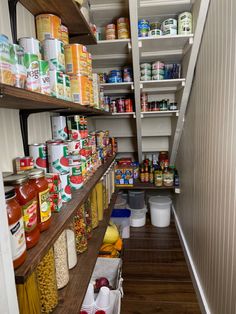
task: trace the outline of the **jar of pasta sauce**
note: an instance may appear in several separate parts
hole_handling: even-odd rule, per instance
[[[31,185],[27,176],[28,175],[23,175],[17,174],[19,175],[14,175],[4,178],[4,185],[11,185],[15,187],[16,195],[16,199],[21,206],[22,210],[26,240],[27,249],[31,248],[36,245],[38,241],[40,236],[40,232],[38,226],[37,216],[38,206],[37,192],[33,185]]]
[[[28,176],[30,181],[30,184],[34,187],[37,192],[38,198],[38,225],[40,232],[41,232],[48,229],[51,223],[51,209],[49,191],[48,183],[45,177],[45,175],[44,170],[38,169],[34,169],[29,172]]]
[[[19,204],[16,199],[16,195],[15,188],[10,186],[4,188],[5,192],[6,208],[7,211],[9,228],[12,257],[14,269],[18,268],[19,266],[23,264],[26,258],[26,243],[24,230],[24,226],[21,208]]]

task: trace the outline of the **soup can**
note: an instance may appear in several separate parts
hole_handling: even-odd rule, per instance
[[[178,33],[179,35],[183,35],[192,34],[192,16],[191,12],[182,12],[178,17]]]
[[[27,75],[26,82],[26,89],[32,91],[36,92],[40,92],[40,84],[39,65],[38,56],[34,54],[26,53],[24,55],[24,64],[26,68]]]
[[[65,70],[65,64],[64,47],[63,42],[57,39],[45,39],[43,43],[43,49],[44,59],[49,62],[49,66],[50,70],[55,70],[64,72]]]
[[[47,149],[46,144],[42,143],[38,144],[30,144],[29,147],[29,151],[30,155],[33,159],[34,164],[34,168],[36,168],[43,169],[45,172],[46,174],[48,165],[47,164]]]
[[[60,28],[61,24],[61,20],[58,16],[51,14],[41,14],[36,16],[36,23],[37,39],[42,42],[44,40],[50,38],[60,39],[61,35]]]
[[[87,63],[87,49],[84,45],[78,44],[71,44],[65,46],[65,59],[66,73],[70,75],[74,75],[78,74],[82,75],[86,75],[88,74]]]
[[[40,84],[40,92],[43,94],[47,95],[51,95],[50,81],[49,70],[49,65],[48,61],[40,60],[39,61],[39,66]]]
[[[20,46],[23,47],[24,51],[24,53],[34,54],[37,55],[39,59],[42,59],[41,52],[41,46],[39,40],[36,39],[32,37],[23,37],[18,40]]]
[[[64,140],[68,139],[68,130],[66,124],[66,117],[62,116],[52,116],[51,119],[51,123],[52,133],[53,139],[59,139]]]
[[[70,183],[70,173],[68,170],[68,172],[60,174],[61,186],[61,192],[62,202],[64,203],[69,202],[72,198],[72,193]]]
[[[49,172],[56,173],[66,173],[70,170],[69,167],[68,149],[68,145],[65,143],[49,143],[47,144],[48,158],[49,168]]]
[[[69,36],[68,29],[65,25],[61,25],[60,27],[60,31],[61,35],[60,39],[63,43],[65,45],[69,44]]]

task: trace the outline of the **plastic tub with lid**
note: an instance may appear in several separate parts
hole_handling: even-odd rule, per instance
[[[146,217],[147,209],[145,208],[142,209],[134,210],[131,211],[131,216],[130,221],[131,227],[140,227],[145,226],[146,222]]]
[[[151,221],[152,225],[159,227],[165,227],[169,226],[170,222],[170,218],[172,201],[169,197],[161,196],[154,196],[149,199],[151,217]]]
[[[131,237],[130,236],[130,219],[131,211],[128,209],[113,209],[111,217],[111,221],[115,223],[120,229],[121,236],[123,239]]]
[[[141,209],[145,207],[145,202],[144,198],[145,194],[144,191],[140,191],[130,190],[129,192],[128,190],[129,207],[132,209]]]
[[[114,206],[114,209],[126,209],[127,205],[127,204],[126,200],[122,198],[123,197],[119,195],[117,198],[116,202]]]

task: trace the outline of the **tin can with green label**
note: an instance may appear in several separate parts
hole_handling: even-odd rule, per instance
[[[185,35],[192,34],[192,16],[191,12],[182,12],[178,17],[178,34],[181,35]]]
[[[63,74],[62,72],[54,70],[50,70],[49,72],[50,78],[51,96],[61,99],[64,99],[64,89]]]
[[[55,39],[45,39],[43,43],[43,47],[44,59],[49,62],[49,66],[50,70],[55,70],[65,72],[65,64],[64,47],[63,42],[59,40]]]
[[[26,80],[26,89],[32,91],[36,92],[40,92],[40,86],[39,67],[38,56],[34,54],[26,53],[24,55],[24,64],[26,68],[27,77]]]
[[[51,95],[50,81],[49,72],[49,65],[48,61],[40,60],[39,61],[39,66],[40,84],[40,92],[43,94],[47,95]]]
[[[64,100],[71,101],[71,90],[70,79],[69,75],[63,74],[63,78],[64,92]]]

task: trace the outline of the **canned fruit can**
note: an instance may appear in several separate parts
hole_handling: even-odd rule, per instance
[[[32,37],[23,37],[18,40],[20,46],[23,47],[24,51],[24,53],[34,54],[38,56],[39,59],[41,59],[41,46],[39,40],[36,39]]]
[[[140,69],[144,69],[151,70],[152,66],[151,63],[141,63],[140,65]]]
[[[179,35],[183,35],[192,34],[192,16],[191,12],[182,12],[178,17],[178,33]]]
[[[63,42],[57,39],[45,39],[43,43],[43,49],[44,59],[49,62],[49,66],[50,70],[55,70],[64,72],[65,70],[65,62],[64,47]]]
[[[61,25],[60,27],[60,31],[61,35],[60,39],[63,43],[65,45],[69,44],[69,40],[68,29],[65,25]]]
[[[71,92],[70,77],[68,75],[64,74],[63,75],[64,94],[64,100],[71,101]]]
[[[142,76],[144,75],[151,76],[152,72],[152,71],[147,69],[144,69],[140,70],[141,77]]]
[[[148,35],[148,33],[150,29],[150,25],[148,20],[142,19],[138,21],[138,37],[147,37]]]
[[[71,186],[73,190],[77,190],[82,188],[83,186],[82,166],[81,163],[76,164],[78,165],[71,166],[70,173],[70,186]]]
[[[25,156],[27,157],[19,157],[15,159],[16,173],[18,173],[29,170],[33,169],[34,165],[34,162],[32,157],[30,156],[31,157]]]
[[[37,39],[42,42],[44,40],[50,38],[60,39],[61,35],[60,28],[61,24],[61,20],[58,16],[51,14],[41,14],[37,16],[36,17],[36,23]]]
[[[66,73],[70,75],[80,74],[82,75],[86,75],[88,74],[87,63],[87,48],[84,46],[80,44],[71,44],[65,46],[65,57]]]
[[[47,166],[48,168],[47,161],[47,149],[46,144],[42,143],[38,144],[30,144],[29,147],[29,151],[30,155],[33,159],[34,163],[34,168],[36,168],[43,169],[46,173],[47,171]]]
[[[90,90],[88,77],[83,75],[72,75],[71,77],[70,75],[71,89],[71,93],[72,101],[76,103],[80,103],[82,105],[89,105],[90,99]]]
[[[50,82],[51,96],[61,99],[64,99],[64,88],[63,73],[59,71],[54,70],[50,70],[49,73],[50,78]]]
[[[153,29],[149,31],[148,36],[151,37],[155,37],[162,36],[163,35],[161,30],[159,29]]]
[[[36,92],[40,92],[40,82],[39,67],[38,56],[34,54],[26,53],[24,55],[24,64],[26,68],[27,75],[26,82],[26,89],[29,90]]]
[[[51,143],[47,145],[48,154],[49,172],[56,173],[65,173],[69,171],[69,166],[68,149],[68,145],[65,143]]]
[[[61,186],[61,190],[62,202],[64,203],[69,202],[72,198],[72,193],[70,183],[70,174],[71,173],[67,172],[63,174],[60,174]]]
[[[66,140],[68,139],[68,130],[66,124],[66,117],[62,116],[53,116],[51,117],[51,121],[52,133],[53,139],[57,139]]]
[[[117,34],[118,32],[118,39],[128,39],[129,37],[129,30],[126,28],[122,28],[124,29],[118,29]]]
[[[40,84],[40,92],[43,94],[47,95],[51,95],[50,82],[49,70],[49,66],[48,61],[40,60],[39,61],[39,66]]]

